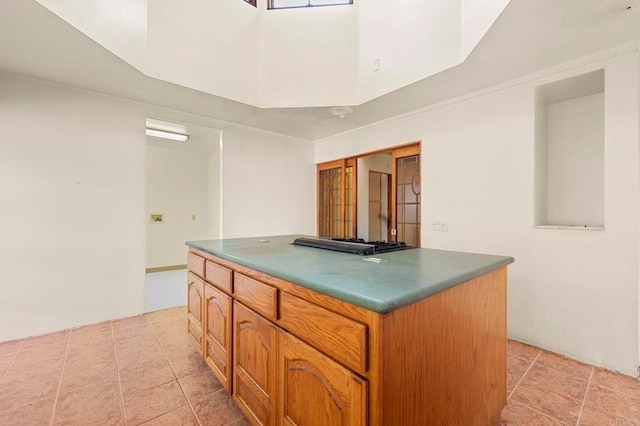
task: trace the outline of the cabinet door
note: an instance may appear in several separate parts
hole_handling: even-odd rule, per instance
[[[204,282],[193,273],[189,272],[188,275],[188,291],[187,298],[188,320],[188,333],[193,339],[200,351],[202,351],[203,341],[202,325],[203,315],[203,302]]]
[[[205,305],[204,332],[204,354],[206,362],[227,390],[231,391],[230,369],[231,339],[232,326],[231,319],[232,302],[230,297],[208,284],[205,284],[204,292],[205,296],[204,307]]]
[[[280,375],[278,387],[279,395],[279,413],[284,425],[362,426],[366,424],[367,416],[367,382],[356,375],[298,339],[283,331],[280,335],[280,348],[279,363]]]
[[[278,332],[276,326],[238,302],[234,302],[234,343],[233,396],[241,409],[253,424],[269,426],[276,424],[276,392],[277,378],[276,374],[277,368]]]

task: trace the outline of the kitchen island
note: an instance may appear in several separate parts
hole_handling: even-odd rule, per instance
[[[497,424],[506,401],[506,268],[513,258],[427,249],[415,249],[376,255],[378,262],[365,261],[366,257],[291,245],[296,236],[269,237],[188,242],[188,331],[205,360],[253,424],[320,425],[426,425],[443,424],[482,425]]]

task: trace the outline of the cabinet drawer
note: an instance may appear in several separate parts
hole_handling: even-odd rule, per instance
[[[234,294],[235,298],[270,320],[275,321],[277,310],[277,289],[261,282],[243,275],[236,272],[234,275]]]
[[[187,256],[187,266],[190,271],[196,274],[200,277],[205,277],[205,259],[193,253],[189,252]]]
[[[230,294],[232,293],[232,271],[211,261],[207,260],[205,266],[205,280],[214,286]]]
[[[339,362],[356,371],[364,374],[367,369],[367,326],[294,296],[283,292],[280,296],[280,318],[277,323],[287,330],[323,352],[329,355]]]

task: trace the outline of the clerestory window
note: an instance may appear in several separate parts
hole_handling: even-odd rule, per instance
[[[303,7],[325,6],[338,5],[344,5],[353,4],[353,0],[268,0],[268,9],[300,8]]]

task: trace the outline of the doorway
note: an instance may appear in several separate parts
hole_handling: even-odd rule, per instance
[[[185,242],[191,240],[215,239],[220,237],[220,150],[221,130],[190,124],[180,123],[189,136],[188,141],[184,142],[147,136],[146,143],[146,313],[186,304],[186,282],[187,278],[186,259],[187,248]]]
[[[317,202],[318,236],[325,237],[359,238],[368,241],[401,241],[415,247],[421,247],[421,213],[420,142],[403,146],[395,147],[317,165],[317,181],[318,195]],[[383,174],[389,182],[385,187]],[[389,201],[385,207],[383,198]],[[354,195],[356,202],[353,206]]]
[[[413,146],[393,151],[392,188],[392,202],[394,206],[392,210],[392,223],[394,226],[391,233],[391,241],[404,241],[408,246],[420,247],[421,219],[421,186],[420,163],[420,147]]]
[[[369,226],[367,239],[371,241],[384,241],[388,238],[389,232],[390,214],[391,178],[390,174],[373,171],[369,171],[369,181],[368,222]]]

